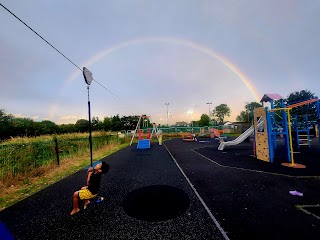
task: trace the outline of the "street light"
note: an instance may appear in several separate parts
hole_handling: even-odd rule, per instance
[[[191,125],[191,114],[193,113],[190,109],[187,113],[189,115],[190,127]]]
[[[205,103],[209,105],[209,121],[210,119],[210,111],[211,113],[210,108],[210,104],[211,106],[212,102],[207,102],[208,103]]]
[[[249,120],[250,110],[246,109],[247,117],[247,122],[251,122]],[[250,103],[246,102],[245,102],[246,106]]]
[[[168,109],[169,103],[165,103],[165,104],[167,107],[167,128],[168,126]]]

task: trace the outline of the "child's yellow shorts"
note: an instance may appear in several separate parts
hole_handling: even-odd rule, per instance
[[[90,199],[96,197],[97,195],[98,194],[93,195],[88,189],[83,189],[85,190],[79,190],[79,198],[82,200]]]

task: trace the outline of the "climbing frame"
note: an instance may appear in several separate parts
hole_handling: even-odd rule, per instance
[[[262,107],[260,108],[255,108],[254,111],[254,119],[255,135],[256,155],[257,159],[265,161],[270,162],[269,150],[268,131],[266,117],[266,109]],[[263,128],[258,128],[258,122],[261,117],[263,121],[264,119]]]

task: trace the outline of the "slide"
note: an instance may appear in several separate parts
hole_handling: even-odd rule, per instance
[[[225,146],[229,146],[236,145],[242,142],[253,133],[254,129],[254,126],[252,126],[248,129],[242,134],[237,138],[234,140],[226,142],[221,142],[218,148],[218,150],[223,150]],[[257,126],[258,128],[263,125],[263,121],[259,121],[262,119],[260,118]]]

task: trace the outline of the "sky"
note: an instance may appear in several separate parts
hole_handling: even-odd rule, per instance
[[[227,104],[231,110],[231,115],[224,120],[235,121],[247,102],[260,101],[264,94],[276,93],[286,97],[292,92],[304,90],[308,90],[320,97],[320,33],[319,29],[320,15],[320,0],[276,0],[261,1],[251,0],[104,0],[72,0],[1,0],[0,3],[22,20],[70,60],[65,58],[0,5],[0,109],[17,117],[27,117],[36,121],[49,120],[59,124],[74,123],[79,119],[88,119],[88,92],[91,106],[91,116],[97,116],[101,121],[105,117],[139,115],[145,114],[151,117],[152,121],[159,124],[196,121],[220,104]],[[91,71],[94,79],[88,89],[81,70],[84,66]]]

